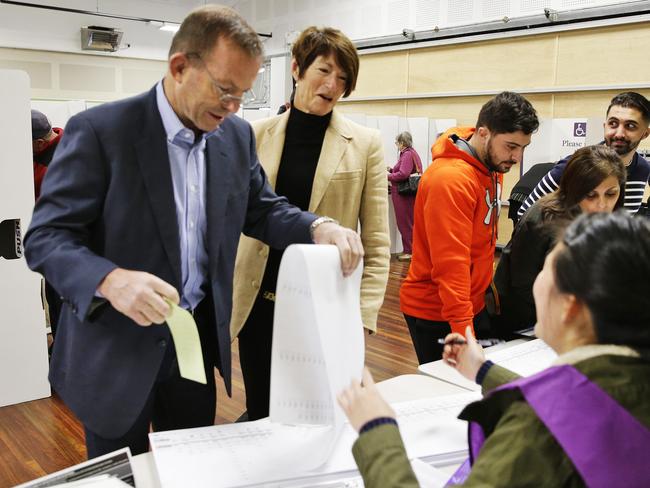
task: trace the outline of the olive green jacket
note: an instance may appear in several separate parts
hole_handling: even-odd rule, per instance
[[[466,412],[471,417],[472,410],[479,409],[482,418],[493,416],[494,431],[488,436],[463,487],[511,487],[522,486],[549,487],[583,487],[584,483],[571,462],[555,439],[520,395],[514,399],[506,395],[484,399],[469,406]],[[650,360],[625,347],[602,345],[582,346],[559,357],[555,364],[572,364],[582,373],[599,386],[650,430]],[[354,456],[367,488],[418,487],[418,483],[408,461],[398,429],[392,425],[382,425],[365,433],[358,438],[353,447]],[[516,378],[514,373],[496,365],[491,367],[482,384],[484,394]]]

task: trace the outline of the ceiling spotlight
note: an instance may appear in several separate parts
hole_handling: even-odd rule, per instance
[[[159,29],[162,31],[170,32],[174,33],[178,31],[180,27],[180,24],[174,23],[163,22]]]
[[[402,36],[411,41],[415,39],[415,33],[412,29],[404,28],[402,31]]]
[[[558,11],[550,8],[544,8],[544,13],[547,19],[551,22],[557,22],[559,17],[559,15]]]

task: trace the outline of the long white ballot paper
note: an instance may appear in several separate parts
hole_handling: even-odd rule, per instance
[[[302,464],[307,469],[315,468],[326,461],[346,420],[345,415],[337,403],[336,395],[350,384],[352,377],[360,378],[364,361],[363,327],[360,310],[360,285],[362,270],[361,264],[349,278],[344,278],[341,272],[339,250],[334,246],[293,245],[286,249],[280,266],[276,291],[271,371],[270,415],[271,422],[290,424],[310,424],[331,426],[329,439],[322,439],[320,446]]]

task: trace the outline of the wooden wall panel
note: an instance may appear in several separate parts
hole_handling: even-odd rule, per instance
[[[347,113],[360,113],[368,115],[393,115],[403,117],[407,117],[407,102],[403,100],[389,100],[385,101],[373,101],[365,102],[339,103],[336,108]]]
[[[500,90],[505,87],[518,88],[529,88],[552,85],[554,77],[555,35],[546,35],[537,37],[516,38],[414,50],[409,55],[409,68],[408,93],[446,92],[488,90]]]
[[[561,86],[584,85],[602,85],[622,83],[647,83],[650,79],[650,65],[648,61],[648,47],[650,43],[650,23],[643,23],[632,26],[619,26],[562,33],[559,39],[557,62],[557,84]]]
[[[458,125],[474,125],[481,106],[492,97],[486,96],[478,96],[476,97],[433,98],[425,99],[413,99],[408,101],[407,112],[409,117],[449,118],[453,118],[457,120]]]
[[[508,217],[508,212],[509,208],[504,206],[501,210],[499,217],[498,228],[498,236],[497,243],[504,245],[508,243],[512,234],[513,228],[513,222]]]
[[[408,51],[396,51],[363,56],[360,57],[360,68],[356,89],[352,96],[358,97],[375,96],[398,95],[404,94],[407,88],[408,70]]]
[[[430,98],[426,99],[413,99],[408,101],[407,110],[408,117],[452,118],[457,119],[459,125],[474,125],[481,107],[485,103],[492,97],[490,96],[475,96],[471,97]],[[550,117],[552,110],[552,96],[545,94],[534,94],[525,96],[533,105],[537,111],[540,117]]]

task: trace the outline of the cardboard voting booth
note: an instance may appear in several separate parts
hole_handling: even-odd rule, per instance
[[[3,241],[0,245],[3,250],[0,265],[0,407],[49,396],[47,342],[45,320],[40,295],[41,280],[39,276],[28,269],[22,251],[22,236],[28,228],[34,203],[33,172],[31,146],[30,83],[26,73],[13,70],[0,70],[0,148],[0,222],[4,230],[0,235]]]
[[[523,163],[520,167],[520,175],[525,173],[534,165],[539,163],[556,162],[583,147],[600,143],[603,139],[603,119],[595,118],[576,118],[541,119],[538,131],[532,135],[531,143],[525,152]]]

